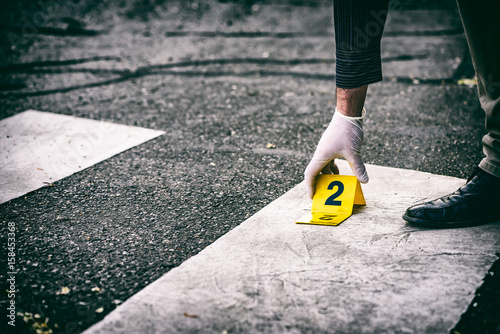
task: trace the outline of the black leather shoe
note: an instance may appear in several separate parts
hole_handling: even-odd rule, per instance
[[[498,221],[500,221],[500,178],[493,176],[478,167],[475,172],[468,180],[466,184],[453,193],[432,201],[415,205],[407,209],[403,217],[408,222],[432,227],[447,228],[473,226]]]

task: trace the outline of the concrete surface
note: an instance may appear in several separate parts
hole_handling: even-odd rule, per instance
[[[474,291],[495,259],[494,253],[500,244],[500,222],[480,227],[465,229],[432,230],[409,226],[400,217],[405,208],[417,200],[441,193],[451,192],[462,184],[463,180],[420,172],[368,165],[371,181],[363,187],[367,205],[337,227],[297,225],[293,221],[310,209],[311,201],[307,199],[304,187],[300,184],[198,254],[165,275],[131,298],[99,323],[87,330],[86,334],[111,333],[277,333],[444,333],[450,330],[470,302]],[[348,171],[345,162],[341,168]]]
[[[160,131],[122,125],[33,110],[29,110],[0,121],[0,169],[1,173],[0,184],[0,204],[45,186],[49,186],[56,181],[82,170],[164,133]]]

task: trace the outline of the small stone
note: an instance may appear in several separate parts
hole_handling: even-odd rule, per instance
[[[60,292],[57,294],[61,294],[65,295],[67,294],[71,291],[70,288],[66,287],[62,287]]]

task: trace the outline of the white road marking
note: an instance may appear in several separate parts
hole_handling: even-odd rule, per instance
[[[40,111],[29,110],[0,121],[0,204],[45,186],[111,157],[123,151],[154,138],[164,133],[160,131],[86,119]]]
[[[488,269],[495,260],[500,240],[500,223],[461,229],[430,230],[407,225],[401,217],[407,207],[417,200],[444,195],[457,189],[465,180],[414,171],[374,166],[367,166],[371,181],[362,187],[367,204],[338,226],[299,225],[293,222],[311,208],[303,184],[297,186],[209,246],[132,297],[84,333],[220,333],[224,331],[240,333],[304,333],[372,333],[376,332],[445,333],[454,326],[468,306]],[[342,173],[350,170],[346,163],[340,161]]]

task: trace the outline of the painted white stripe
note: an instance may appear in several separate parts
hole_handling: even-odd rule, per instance
[[[500,223],[472,228],[436,230],[421,229],[407,225],[400,217],[406,208],[417,200],[446,194],[457,189],[464,180],[414,171],[372,166],[367,166],[371,181],[363,187],[367,204],[338,227],[294,224],[295,220],[309,210],[311,202],[306,196],[304,186],[300,184],[206,248],[132,297],[85,333],[220,333],[225,330],[232,332],[343,333],[406,332],[410,333],[445,332],[455,325],[473,297],[473,293],[496,258],[495,253],[500,242]],[[341,162],[341,171],[348,171],[348,166]]]
[[[0,203],[5,202],[68,176],[160,135],[165,132],[110,123],[39,111],[29,110],[0,121]]]

